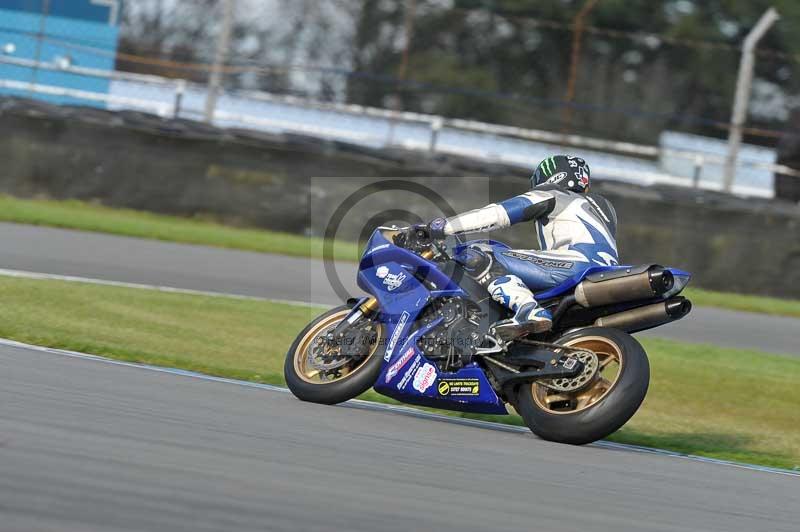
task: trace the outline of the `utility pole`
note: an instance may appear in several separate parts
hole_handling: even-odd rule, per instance
[[[205,108],[205,118],[207,123],[212,123],[216,107],[219,92],[222,80],[223,67],[229,51],[233,23],[235,0],[224,0],[222,26],[220,35],[218,39],[214,60],[208,84]]]
[[[565,103],[563,111],[563,123],[562,130],[565,132],[570,128],[573,114],[572,105],[575,95],[579,62],[580,58],[582,41],[586,18],[600,0],[587,0],[584,4],[573,20],[571,58]]]
[[[404,14],[404,47],[400,67],[398,73],[398,77],[401,82],[406,80],[407,75],[410,51],[414,30],[414,26],[416,7],[416,0],[407,0],[405,5]]]
[[[42,10],[40,16],[38,31],[36,35],[35,62],[31,78],[31,85],[34,85],[38,82],[39,66],[41,62],[41,55],[47,19],[50,14],[50,0],[44,0],[42,4]],[[31,88],[31,95],[34,94],[32,86]]]
[[[723,188],[725,192],[730,192],[734,181],[740,148],[749,104],[755,59],[754,51],[758,43],[771,26],[781,17],[774,8],[770,7],[761,17],[755,26],[748,34],[743,43],[731,120],[728,142],[728,151],[725,162],[723,177]]]
[[[395,113],[399,113],[402,109],[401,98],[402,84],[406,80],[408,72],[411,46],[413,37],[416,8],[416,0],[406,0],[404,7],[404,46],[400,65],[398,69],[398,90],[395,96],[393,104]],[[389,124],[389,129],[385,145],[389,146],[393,144],[396,118],[392,117]]]

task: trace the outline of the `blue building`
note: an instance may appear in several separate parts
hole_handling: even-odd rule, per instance
[[[106,70],[114,70],[118,38],[122,0],[0,0],[0,80],[5,79],[40,85],[67,88],[100,93],[108,93],[110,83],[108,79],[75,74],[56,70],[15,65],[3,62],[3,58]],[[63,96],[46,95],[28,90],[13,90],[0,88],[0,93],[40,99],[55,103],[83,104],[104,107],[102,102],[92,103]]]

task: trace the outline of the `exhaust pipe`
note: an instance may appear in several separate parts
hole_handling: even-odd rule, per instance
[[[655,266],[642,273],[600,281],[585,280],[578,285],[575,290],[576,301],[585,308],[607,305],[629,301],[651,299],[661,296],[673,288],[674,284],[674,275],[669,271],[659,266]]]
[[[619,329],[629,333],[637,332],[662,325],[683,318],[691,311],[692,305],[690,301],[683,297],[676,297],[666,301],[640,307],[596,319],[593,325]]]

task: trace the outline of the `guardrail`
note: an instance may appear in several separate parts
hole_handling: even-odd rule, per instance
[[[428,132],[427,142],[400,142],[403,147],[431,152],[457,153],[471,157],[495,160],[500,159],[509,164],[530,167],[530,160],[521,161],[495,154],[492,158],[481,152],[453,146],[444,147],[440,145],[440,134],[445,129],[585,149],[652,161],[656,161],[667,156],[691,161],[694,169],[692,178],[676,176],[665,173],[593,166],[638,182],[662,182],[705,189],[722,190],[720,185],[702,180],[704,168],[710,164],[723,165],[725,156],[705,152],[681,150],[567,134],[403,111],[396,111],[344,103],[322,102],[294,96],[252,91],[235,91],[228,93],[229,97],[299,108],[340,113],[354,117],[368,117],[386,120],[389,124],[388,132],[382,143],[387,146],[398,144],[394,136],[395,126],[403,124],[415,124],[424,126]],[[187,92],[204,93],[205,86],[178,79],[116,71],[110,71],[53,63],[43,63],[25,59],[0,56],[0,62],[17,66],[56,71],[75,75],[138,83],[151,87],[159,87],[169,92],[168,101],[157,101],[12,80],[0,80],[0,88],[106,103],[109,108],[132,108],[166,117],[178,117],[187,112],[197,113],[184,107]],[[218,123],[250,126],[297,132],[323,137],[341,138],[356,142],[376,141],[375,135],[338,127],[331,127],[265,116],[256,116],[217,109],[214,116]],[[754,168],[800,178],[800,171],[786,166],[741,158],[738,166]],[[741,194],[771,197],[774,191],[738,185],[733,190]]]

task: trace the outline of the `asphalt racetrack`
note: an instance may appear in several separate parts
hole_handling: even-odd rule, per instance
[[[0,223],[0,268],[201,290],[334,305],[342,301],[332,288],[321,262],[306,259],[155,241],[68,230]],[[800,356],[795,336],[788,332],[800,330],[800,319],[696,307],[686,319],[642,334],[695,343],[704,343]],[[335,266],[340,281],[346,290],[353,295],[361,293],[355,285],[356,264],[338,262]]]
[[[300,530],[305,531],[511,530],[576,531],[796,531],[800,513],[800,491],[797,477],[618,449],[551,444],[526,433],[511,433],[349,406],[328,407],[299,402],[291,394],[2,345],[0,349],[0,531],[72,531],[76,532]]]

